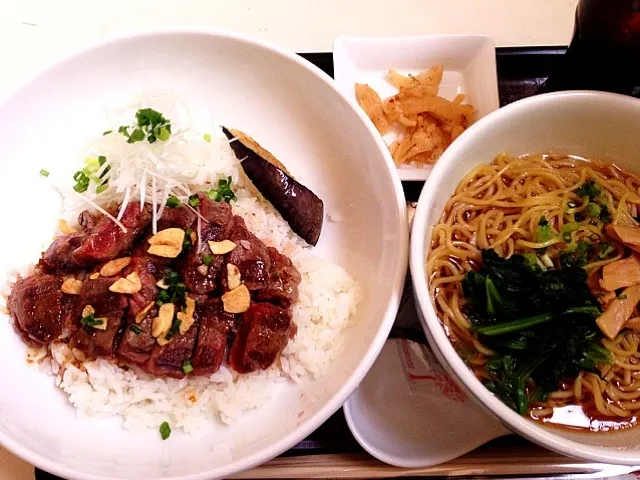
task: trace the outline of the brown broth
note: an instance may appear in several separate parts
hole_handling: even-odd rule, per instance
[[[597,432],[611,432],[634,427],[638,422],[638,416],[633,416],[628,418],[610,417],[601,415],[594,406],[586,405],[570,405],[562,407],[555,407],[551,416],[540,418],[529,415],[533,420],[555,428],[578,430]]]

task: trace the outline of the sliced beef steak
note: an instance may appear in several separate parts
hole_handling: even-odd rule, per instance
[[[185,360],[190,360],[192,356],[197,336],[197,324],[194,324],[184,335],[176,334],[169,343],[163,346],[157,345],[155,346],[151,355],[145,366],[148,371],[156,375],[167,376],[175,378],[183,378],[185,374],[182,369]]]
[[[229,204],[222,202],[215,202],[208,198],[206,194],[200,193],[198,197],[200,201],[199,207],[200,213],[208,222],[201,221],[201,238],[194,242],[181,265],[180,272],[189,291],[196,295],[204,295],[217,289],[220,284],[220,275],[224,266],[224,258],[219,255],[213,255],[208,244],[209,241],[220,241],[225,240],[233,217]],[[204,264],[205,255],[212,258],[208,266]]]
[[[301,275],[297,269],[289,258],[279,253],[275,248],[269,247],[268,249],[271,262],[271,270],[266,287],[258,291],[255,298],[260,301],[269,301],[280,305],[285,308],[288,308],[298,300],[298,287],[301,281]]]
[[[144,319],[138,324],[129,320],[129,322],[123,330],[122,335],[117,350],[117,355],[121,358],[132,363],[141,364],[145,363],[149,358],[156,344],[156,339],[151,335],[153,319],[157,316],[157,308],[154,307]]]
[[[196,306],[196,314],[199,324],[199,331],[193,356],[191,360],[194,375],[210,375],[218,370],[224,359],[227,346],[227,341],[228,337],[235,329],[235,315],[224,312],[221,301],[216,299]]]
[[[82,309],[89,305],[95,310],[94,317],[105,319],[107,326],[105,330],[85,326],[77,330],[70,340],[70,345],[80,350],[91,358],[100,356],[113,357],[117,334],[122,326],[122,319],[128,304],[126,296],[121,294],[110,292],[109,287],[116,281],[117,277],[100,277],[94,280],[88,279],[84,280],[79,302]]]
[[[226,255],[226,262],[237,266],[240,272],[242,281],[249,290],[256,290],[266,287],[270,273],[271,265],[271,260],[267,248],[261,240],[248,230],[243,219],[235,215],[229,233],[229,239],[235,243],[237,247]]]
[[[8,301],[8,307],[15,321],[14,327],[28,343],[38,345],[49,343],[57,338],[62,332],[70,312],[64,301],[65,294],[61,293],[62,278],[49,274],[37,273],[29,277],[18,281],[14,286]]]
[[[73,252],[81,245],[85,237],[85,233],[73,233],[56,238],[43,255],[40,263],[46,271],[54,273],[60,271],[68,271],[78,266],[72,257]]]
[[[197,217],[196,213],[188,207],[184,205],[173,208],[169,207],[165,207],[157,225],[157,230],[160,231],[169,228],[179,228],[185,230],[194,227]]]
[[[132,246],[137,237],[144,231],[151,221],[151,215],[147,207],[141,211],[139,204],[133,203],[126,206],[121,222],[127,229],[126,233],[108,217],[102,217],[83,237],[79,247],[72,252],[71,257],[78,266],[88,266],[97,263],[111,260],[119,256]]]
[[[200,238],[191,238],[192,246],[174,259],[148,254],[151,216],[150,208],[141,209],[137,203],[130,204],[123,213],[124,233],[109,217],[83,212],[78,219],[83,231],[57,238],[42,257],[38,271],[28,278],[19,280],[12,290],[8,305],[16,330],[27,343],[38,346],[60,339],[83,352],[87,358],[108,357],[134,364],[155,375],[183,378],[185,361],[190,361],[193,375],[210,375],[218,370],[227,357],[232,368],[241,373],[269,368],[278,357],[295,331],[290,308],[298,297],[299,273],[290,260],[275,249],[269,248],[249,230],[241,217],[234,216],[229,203],[212,201],[205,193],[199,193],[198,215],[188,206],[166,207],[158,225],[158,230],[175,227],[195,232]],[[160,346],[152,334],[153,321],[158,315],[158,303],[166,302],[183,303],[185,294],[195,301],[194,323],[184,335],[177,332],[167,344]],[[243,315],[226,313],[220,296],[228,290],[228,263],[238,267],[241,282],[249,288],[254,302]],[[112,283],[135,272],[140,280],[140,289],[130,295],[109,291]],[[126,267],[113,276],[105,277],[99,273],[106,262],[125,256],[132,257]],[[66,275],[84,279],[78,295],[63,294],[61,288]],[[208,242],[218,242],[230,239],[236,246],[229,253],[214,254]],[[83,311],[88,305],[93,309],[92,318],[82,320]],[[166,285],[157,284],[163,278]]]
[[[147,307],[149,303],[155,302],[158,292],[157,281],[161,278],[161,274],[158,270],[152,255],[143,254],[138,256],[137,254],[131,257],[131,261],[124,271],[125,276],[135,272],[140,279],[141,285],[141,290],[133,294],[129,297],[129,312],[130,316],[134,317],[141,311]]]
[[[243,315],[239,331],[231,348],[230,355],[230,363],[233,369],[240,373],[248,373],[260,369],[266,369],[273,364],[287,344],[293,330],[293,322],[289,311],[270,303],[253,303],[249,309]]]
[[[79,214],[78,219],[79,224],[85,232],[91,230],[96,224],[99,220],[99,216],[91,214],[87,209]]]

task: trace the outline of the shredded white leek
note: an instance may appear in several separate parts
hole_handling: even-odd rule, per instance
[[[198,191],[216,187],[218,181],[238,161],[229,146],[229,142],[219,126],[206,125],[212,134],[204,135],[194,127],[190,113],[180,98],[168,91],[149,93],[140,97],[127,109],[118,113],[110,127],[111,133],[98,137],[85,152],[85,158],[95,159],[99,156],[106,156],[106,163],[98,168],[91,162],[92,169],[96,171],[84,195],[74,195],[73,198],[79,198],[110,218],[121,228],[126,231],[121,221],[125,208],[132,202],[139,202],[141,210],[148,203],[152,208],[152,230],[157,234],[157,222],[163,211],[167,200],[172,194],[188,206],[188,197]],[[135,111],[141,108],[154,108],[170,121],[172,133],[166,141],[127,143],[127,138],[118,132],[118,126],[135,124]],[[111,204],[120,204],[119,211],[115,217],[101,207]],[[97,189],[105,179],[109,183],[98,193]],[[204,220],[198,211],[189,206],[198,216],[199,220]],[[73,210],[79,205],[72,205]]]

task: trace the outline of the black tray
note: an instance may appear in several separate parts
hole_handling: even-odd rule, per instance
[[[502,106],[523,98],[534,95],[546,78],[555,68],[567,47],[530,47],[526,48],[514,47],[496,48],[497,69],[500,104]],[[362,449],[351,434],[346,424],[342,410],[340,410],[306,439],[282,455],[282,457],[316,454],[361,453]],[[300,55],[333,77],[333,58],[331,53],[305,53]],[[411,181],[402,183],[407,201],[417,201],[424,182]],[[498,447],[505,442],[511,446],[515,444],[529,444],[526,440],[514,435],[509,437],[493,440],[488,446]],[[59,478],[35,468],[35,480],[53,480]]]

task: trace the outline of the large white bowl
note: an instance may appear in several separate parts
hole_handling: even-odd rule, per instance
[[[53,380],[25,363],[25,348],[4,317],[0,314],[0,362],[2,366],[0,402],[0,444],[26,460],[46,470],[69,479],[208,479],[226,476],[273,458],[304,438],[338,409],[366,374],[383,345],[395,317],[404,280],[408,253],[408,228],[404,198],[395,167],[379,135],[354,103],[339,93],[328,76],[299,57],[268,44],[233,34],[200,30],[174,30],[123,37],[79,53],[47,69],[0,103],[0,190],[5,201],[0,249],[0,271],[35,261],[53,234],[61,202],[38,174],[42,167],[71,175],[81,163],[85,141],[105,129],[104,107],[126,106],[149,78],[185,95],[195,114],[214,114],[216,119],[250,133],[285,163],[290,171],[321,197],[334,221],[326,220],[316,253],[344,266],[364,286],[364,299],[345,338],[346,347],[323,377],[297,385],[284,383],[267,406],[249,412],[233,427],[206,421],[205,433],[192,437],[176,432],[163,443],[157,431],[134,435],[123,431],[118,420],[79,420],[64,396],[53,386]]]
[[[442,362],[461,382],[479,402],[502,421],[511,430],[543,446],[567,455],[600,462],[633,465],[640,465],[640,427],[613,433],[596,434],[583,431],[544,427],[517,414],[486,389],[456,353],[441,326],[429,294],[425,272],[425,262],[430,243],[432,226],[439,221],[446,202],[466,173],[479,164],[491,162],[498,153],[507,152],[512,155],[546,152],[570,153],[587,157],[615,161],[618,165],[631,171],[640,172],[640,100],[612,94],[589,92],[565,92],[538,96],[514,103],[485,117],[458,138],[439,160],[423,189],[414,219],[411,240],[410,264],[415,295],[422,323],[430,343]]]

